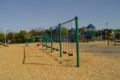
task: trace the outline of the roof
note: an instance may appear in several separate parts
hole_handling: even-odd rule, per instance
[[[94,28],[96,27],[92,24],[90,24],[86,27],[89,28],[95,29]]]

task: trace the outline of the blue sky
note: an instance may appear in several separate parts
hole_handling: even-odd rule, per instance
[[[105,23],[108,22],[110,27],[115,28],[120,28],[120,7],[120,0],[0,0],[0,29],[6,27],[7,27],[12,31],[18,31],[22,29],[23,30],[30,30],[31,28],[38,27],[45,27],[45,28],[56,25],[57,24],[65,21],[74,17],[74,16],[78,16],[79,18],[80,23],[80,27],[82,26],[86,26],[91,23],[95,25],[98,29],[103,28],[105,28]]]

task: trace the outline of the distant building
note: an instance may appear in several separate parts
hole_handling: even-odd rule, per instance
[[[87,31],[95,31],[96,27],[92,24],[89,24],[86,28]]]

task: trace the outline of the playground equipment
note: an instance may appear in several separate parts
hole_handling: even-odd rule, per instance
[[[120,32],[114,32],[114,46],[117,46],[119,44],[120,46]]]
[[[80,55],[79,46],[79,39],[78,26],[79,28],[78,23],[78,17],[76,17],[72,19],[65,22],[59,24],[53,27],[51,27],[48,29],[42,32],[42,46],[47,48],[51,48],[51,54],[55,49],[55,51],[59,51],[60,55],[60,59],[61,63],[62,61],[63,54],[68,54],[68,56],[74,56],[72,55],[76,54],[76,59],[77,67],[81,66],[80,65],[80,57],[79,53]]]
[[[113,37],[113,34],[112,29],[105,29],[103,30],[102,31],[102,36],[106,41],[107,39],[107,46],[110,46],[110,42]]]
[[[41,36],[32,36],[31,39],[33,43],[37,38],[38,41],[42,41],[40,40],[41,38]]]

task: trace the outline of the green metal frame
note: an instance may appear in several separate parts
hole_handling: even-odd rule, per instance
[[[50,33],[51,37],[50,35],[51,43],[51,54],[53,51],[53,40],[52,31],[52,27],[50,27],[50,29],[51,35]]]
[[[59,24],[59,31],[60,29],[59,34],[59,44],[60,46],[59,45],[60,49],[60,60],[62,63],[62,37],[61,28],[61,24]]]
[[[46,47],[46,51],[47,49],[47,31],[45,31],[45,38],[46,46],[45,44]]]
[[[43,31],[42,33],[42,49],[43,47]]]
[[[80,39],[79,36],[78,28],[79,26],[78,22],[78,18],[77,15],[74,19],[70,20],[58,25],[59,27],[59,48],[60,58],[60,62],[62,62],[62,34],[61,27],[62,25],[72,21],[75,21],[75,31],[76,45],[76,61],[77,67],[80,67],[80,52],[79,39]],[[46,49],[46,51],[48,46],[47,45],[47,32],[45,31],[43,35],[42,33],[42,45],[44,45],[43,42],[45,42]],[[51,49],[51,54],[53,51],[53,40],[52,27],[50,27],[50,35]]]
[[[75,20],[76,32],[76,50],[77,58],[76,56],[77,62],[77,67],[80,67],[80,52],[79,43],[79,39],[78,26],[78,17],[76,15]]]

